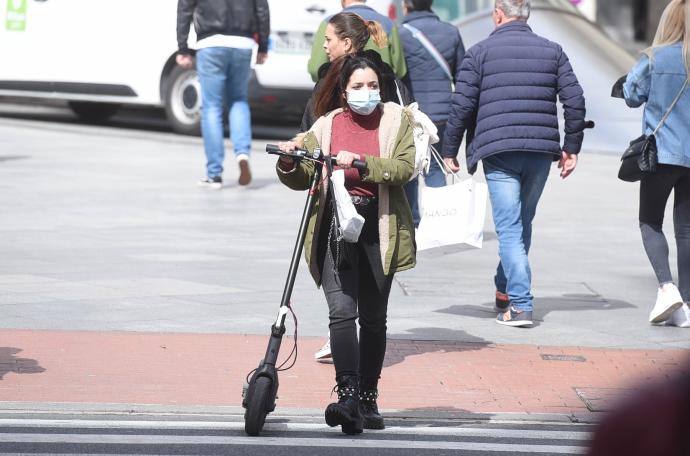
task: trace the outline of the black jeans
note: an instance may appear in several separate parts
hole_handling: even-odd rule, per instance
[[[329,308],[331,349],[337,378],[350,375],[360,376],[363,388],[375,388],[381,373],[386,347],[387,307],[393,276],[384,274],[381,259],[378,226],[378,208],[376,204],[365,206],[357,206],[357,211],[365,217],[365,223],[357,243],[345,243],[347,261],[348,265],[338,271],[335,270],[332,252],[325,251],[322,270],[322,285]],[[359,318],[359,339],[358,341],[356,319]]]
[[[690,301],[690,168],[678,166],[659,164],[657,172],[643,176],[640,187],[640,196],[639,219],[644,247],[660,284],[673,281],[668,258],[669,252],[668,244],[662,229],[665,209],[670,193],[674,191],[674,206],[673,217],[678,259],[678,287],[685,302]]]

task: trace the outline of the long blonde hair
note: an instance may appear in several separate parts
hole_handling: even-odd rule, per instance
[[[672,0],[663,11],[654,39],[652,46],[642,51],[652,60],[654,51],[659,48],[681,42],[683,43],[683,58],[686,69],[686,74],[690,77],[690,0]]]

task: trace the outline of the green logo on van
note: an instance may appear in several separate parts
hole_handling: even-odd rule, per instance
[[[7,31],[25,31],[26,27],[26,16],[28,0],[7,0],[6,27]]]

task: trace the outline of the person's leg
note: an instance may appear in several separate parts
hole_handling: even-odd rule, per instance
[[[251,59],[251,49],[232,49],[232,58],[228,67],[227,95],[229,111],[230,138],[233,144],[235,156],[239,163],[240,169],[239,185],[247,185],[251,179],[248,161],[250,155],[252,134],[251,125],[251,117],[248,99],[248,89]]]
[[[668,257],[669,253],[668,243],[662,229],[666,204],[675,183],[667,168],[660,164],[658,172],[644,176],[640,182],[639,211],[639,221],[643,244],[647,255],[660,285],[673,281]]]
[[[364,384],[371,388],[376,388],[380,377],[386,350],[387,308],[393,277],[384,275],[381,260],[379,243],[362,243],[360,247],[358,308],[359,312],[360,336],[360,376]]]
[[[531,247],[532,229],[532,223],[536,214],[536,210],[548,177],[553,161],[551,155],[543,154],[532,154],[525,155],[525,165],[523,169],[523,177],[521,185],[521,203],[522,237],[525,250],[528,256]]]
[[[425,185],[429,187],[442,187],[447,185],[446,176],[437,160],[433,157],[431,157],[429,171],[424,178]],[[443,147],[443,137],[445,129],[445,123],[441,124],[436,124],[439,137],[439,142],[433,145],[436,150],[440,152]]]
[[[383,271],[378,234],[377,206],[373,206],[368,214],[362,214],[369,223],[365,223],[365,228],[358,244],[360,252],[359,271],[359,286],[358,303],[360,330],[360,409],[363,419],[364,429],[385,429],[384,419],[379,412],[377,403],[378,393],[378,383],[382,369],[386,351],[387,311],[388,300],[393,278],[393,274],[386,276]]]
[[[674,227],[677,249],[678,279],[678,285],[683,301],[690,304],[690,169],[688,169],[683,177],[679,179],[674,187]]]
[[[419,181],[418,176],[411,181],[404,185],[404,189],[412,214],[415,227],[418,227],[421,217],[419,209]]]
[[[327,252],[322,270],[322,285],[329,307],[331,346],[336,373],[338,402],[329,404],[325,411],[325,421],[331,427],[340,426],[343,433],[350,434],[361,433],[363,428],[362,418],[359,409],[359,348],[356,331],[358,282],[356,270],[350,269],[342,271],[336,271],[331,254]]]
[[[500,261],[499,268],[505,272],[506,282],[506,289],[511,303],[516,310],[523,311],[532,311],[532,295],[530,290],[531,274],[527,258],[527,254],[522,239],[523,228],[521,218],[522,211],[521,190],[521,173],[522,165],[520,157],[512,153],[503,153],[483,159],[484,170],[488,186],[494,221],[499,242],[499,253]],[[497,287],[500,285],[497,277]]]
[[[357,308],[358,278],[354,270],[334,271],[334,263],[331,255],[328,251],[325,256],[324,265],[322,269],[322,286],[329,308],[331,348],[335,367],[336,378],[344,376],[357,376],[359,372],[359,345],[357,337],[356,321],[358,317]]]
[[[225,72],[227,57],[224,48],[205,48],[199,50],[196,55],[197,70],[200,82],[202,103],[201,112],[201,126],[205,152],[207,160],[207,176],[211,178],[221,176],[223,171],[224,145],[223,115],[225,94],[226,76]]]
[[[649,317],[650,323],[660,323],[670,318],[673,314],[682,304],[682,298],[677,288],[673,283],[668,256],[669,252],[668,243],[662,229],[666,204],[673,188],[680,176],[676,167],[661,164],[658,167],[657,172],[644,175],[640,184],[639,224],[644,247],[659,284],[656,301]]]
[[[520,193],[521,205],[522,240],[527,257],[531,246],[532,226],[532,222],[536,213],[536,208],[540,198],[548,176],[552,162],[551,157],[547,156],[542,157],[536,154],[530,154],[526,156],[526,161],[521,180],[521,193]],[[507,309],[510,299],[507,293],[507,279],[501,262],[499,261],[494,279],[497,293],[495,310],[501,311]]]

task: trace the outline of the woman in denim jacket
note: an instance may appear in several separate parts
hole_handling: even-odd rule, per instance
[[[640,191],[639,221],[644,246],[660,285],[658,290],[656,303],[649,317],[650,323],[690,327],[690,107],[690,89],[686,83],[690,69],[690,0],[672,0],[664,11],[652,46],[646,50],[640,60],[627,76],[623,89],[627,106],[636,107],[645,104],[643,121],[645,134],[651,134],[677,97],[678,101],[655,136],[658,150],[658,167],[655,173],[645,174],[641,181]],[[662,230],[665,207],[672,190],[674,194],[674,225],[678,256],[678,288],[673,282],[668,258],[669,252],[668,244]]]

